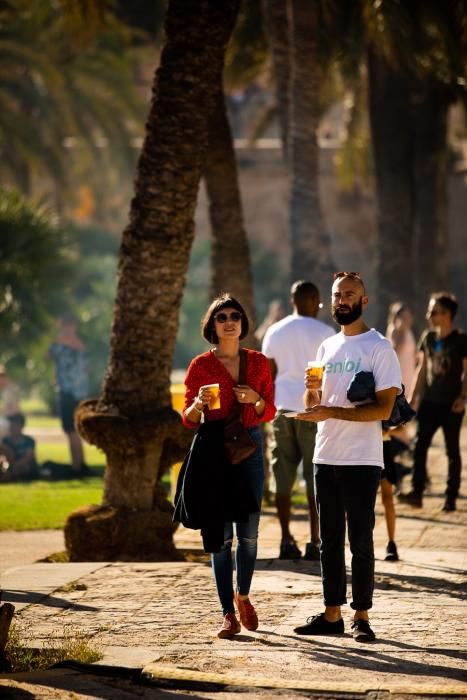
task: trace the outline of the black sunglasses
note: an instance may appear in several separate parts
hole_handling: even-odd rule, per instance
[[[224,312],[220,312],[214,315],[214,320],[222,325],[228,321],[237,322],[241,321],[242,315],[240,312],[235,311],[228,315]]]
[[[354,272],[340,271],[342,272],[338,272],[334,273],[334,280],[344,277],[352,277],[358,279],[360,282],[362,279],[359,272]]]

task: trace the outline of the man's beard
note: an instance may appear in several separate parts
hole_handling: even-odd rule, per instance
[[[351,310],[345,312],[341,311],[337,308],[333,308],[332,315],[335,321],[340,325],[348,325],[353,322],[360,318],[362,314],[362,298],[360,298],[359,302],[355,303],[351,308],[346,305],[342,305]]]

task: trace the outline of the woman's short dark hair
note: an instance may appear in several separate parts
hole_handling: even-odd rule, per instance
[[[247,336],[249,331],[249,321],[245,311],[240,302],[228,293],[223,293],[212,301],[203,318],[201,325],[203,337],[211,344],[217,344],[219,341],[215,328],[214,315],[223,309],[227,308],[231,308],[235,309],[241,313],[241,329],[240,340]]]

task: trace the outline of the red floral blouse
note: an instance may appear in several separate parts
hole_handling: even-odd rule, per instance
[[[198,427],[199,423],[194,423],[188,420],[185,414],[195,399],[201,386],[214,383],[220,383],[221,408],[212,410],[204,408],[205,421],[209,421],[222,419],[228,416],[236,402],[235,395],[232,388],[237,385],[226,368],[219,360],[211,350],[194,358],[190,364],[185,380],[185,404],[182,416],[183,423],[186,427],[194,429]],[[268,422],[275,416],[276,410],[274,403],[274,387],[268,359],[262,353],[246,348],[246,384],[259,393],[265,404],[263,414],[259,417],[253,404],[243,404],[243,423],[247,428],[256,426],[261,422]]]

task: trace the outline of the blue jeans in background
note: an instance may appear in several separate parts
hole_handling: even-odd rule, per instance
[[[375,521],[375,508],[376,496],[382,470],[376,466],[342,466],[315,464],[316,498],[319,516],[321,543],[320,547],[322,580],[325,606],[339,606],[347,602],[346,592],[345,539],[346,517],[350,547],[352,554],[352,598],[351,607],[355,610],[369,610],[372,606],[372,599],[374,587],[374,557],[373,532]]]
[[[235,554],[237,591],[243,595],[248,595],[256,562],[258,532],[260,516],[260,511],[250,515],[247,521],[235,524],[235,532],[237,539],[237,544]],[[234,523],[226,522],[224,529],[224,543],[220,552],[211,554],[211,559],[214,576],[223,614],[235,612],[234,603],[232,545],[234,533]],[[250,434],[258,444],[256,451],[242,464],[248,484],[253,492],[260,507],[262,499],[264,478],[263,459],[261,439],[259,429],[256,427],[248,429]]]

